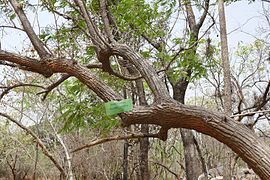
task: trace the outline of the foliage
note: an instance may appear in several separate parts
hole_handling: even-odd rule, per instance
[[[119,126],[119,122],[118,120],[108,116],[105,114],[104,103],[91,93],[86,90],[88,89],[77,80],[70,80],[65,82],[63,87],[66,91],[66,99],[64,104],[60,108],[61,115],[58,119],[64,122],[64,125],[61,132],[68,132],[74,130],[89,128],[95,129],[99,131],[104,134],[108,133],[113,128]]]

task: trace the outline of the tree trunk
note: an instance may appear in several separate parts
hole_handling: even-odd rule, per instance
[[[143,180],[149,180],[150,178],[150,174],[148,166],[148,159],[149,143],[149,139],[147,138],[140,138],[140,142],[139,140],[140,146],[140,154],[139,158],[140,166],[140,179]],[[143,124],[141,127],[141,132],[144,134],[148,134],[149,132],[149,125],[147,124]]]
[[[194,138],[195,138],[191,130],[181,128],[180,131],[183,144],[185,161],[185,168],[186,176],[188,180],[197,180],[200,174],[202,174],[202,168],[197,150],[197,148],[194,142]],[[178,101],[184,104],[185,93],[189,82],[186,79],[182,78],[173,86],[173,98]],[[190,76],[192,71],[188,71],[188,75]]]
[[[225,112],[229,117],[232,113],[232,98],[231,80],[230,65],[228,49],[227,38],[226,23],[224,5],[224,0],[219,0],[218,3],[219,20],[220,24],[220,28],[221,48],[221,55],[223,64],[224,82],[224,108]],[[231,152],[226,145],[224,153],[223,170],[223,178],[226,180],[231,180],[232,175],[231,164]]]
[[[149,140],[146,136],[146,138],[140,138],[139,142],[140,144],[139,166],[140,166],[140,179],[143,180],[149,180],[150,178],[150,174],[148,166],[148,158],[149,144]],[[143,106],[146,106],[147,104],[145,93],[143,85],[143,81],[140,79],[138,80],[136,80],[137,92],[138,92],[139,100],[139,104]],[[141,127],[141,132],[144,134],[148,134],[149,132],[149,125],[147,124],[142,124]]]
[[[194,140],[194,136],[191,130],[181,128],[181,131],[180,129],[183,144],[184,150],[185,164],[185,168],[186,176],[188,180],[197,180],[199,176],[199,175],[203,173],[201,164]]]
[[[124,144],[124,148],[122,149],[124,149],[123,162],[123,180],[128,180],[128,149],[129,145],[128,140],[125,140]]]

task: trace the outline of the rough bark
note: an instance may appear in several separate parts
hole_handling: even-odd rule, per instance
[[[185,166],[185,170],[187,179],[190,180],[197,180],[199,176],[203,171],[201,164],[199,156],[196,145],[194,141],[194,136],[192,132],[192,131],[185,129],[181,129],[180,132],[181,132],[181,136],[184,148]],[[209,0],[205,1],[204,11],[198,22],[199,23],[196,23],[196,19],[191,5],[191,0],[190,2],[189,0],[184,2],[185,7],[187,15],[187,20],[191,34],[190,37],[190,46],[193,46],[193,43],[195,43],[194,48],[189,53],[195,55],[196,53],[197,43],[199,31],[203,24],[205,19],[208,12],[209,4]],[[176,84],[171,83],[173,87],[173,98],[178,101],[184,104],[185,95],[189,82],[188,78],[186,78],[180,77]],[[186,69],[186,71],[187,77],[191,77],[192,71],[191,72],[192,67]],[[192,59],[188,60],[192,62]],[[191,58],[189,57],[183,57],[186,58]]]
[[[220,30],[221,50],[221,56],[223,64],[224,84],[224,108],[225,112],[229,117],[232,113],[232,97],[231,80],[230,65],[228,49],[227,38],[226,22],[225,15],[224,4],[224,0],[219,0],[218,3],[219,20],[220,24]],[[230,180],[232,175],[231,168],[231,153],[230,151],[226,146],[224,152],[223,173],[223,178],[226,180]]]
[[[129,145],[128,140],[125,140],[124,145],[123,152],[124,150],[123,155],[123,180],[128,180],[128,176],[129,178],[128,173],[128,151]]]
[[[194,136],[191,130],[186,129],[182,128],[180,131],[182,139],[184,150],[185,164],[185,168],[186,176],[188,180],[197,180],[200,175],[201,174],[203,173],[201,164],[196,146],[194,142]]]
[[[266,180],[270,178],[270,148],[262,141],[250,130],[242,124],[221,113],[217,113],[198,107],[187,106],[176,102],[170,103],[163,103],[149,107],[150,108],[145,107],[134,109],[133,111],[122,116],[123,122],[125,125],[136,124],[157,124],[164,127],[193,129],[197,131],[208,135],[215,138],[229,147],[243,159],[257,174],[261,179]]]
[[[197,180],[199,176],[202,172],[202,168],[198,152],[195,145],[194,138],[195,138],[191,130],[185,129],[181,128],[183,129],[180,129],[181,137],[183,144],[184,150],[185,164],[185,168],[186,176],[188,180]],[[173,98],[183,104],[184,104],[184,101],[185,95],[189,81],[185,78],[180,78],[178,82],[173,86]],[[191,75],[191,71],[189,70],[187,74],[188,74],[189,77]]]
[[[146,180],[150,179],[150,174],[148,166],[148,158],[149,144],[149,140],[146,136],[146,138],[140,138],[139,142],[140,144],[140,154],[139,158],[140,166],[140,179],[142,180]],[[139,97],[139,101],[140,105],[145,106],[147,106],[147,103],[143,86],[143,81],[141,80],[137,80],[136,83],[138,93]],[[149,125],[147,124],[142,124],[141,127],[141,133],[146,134],[150,133],[149,132]]]

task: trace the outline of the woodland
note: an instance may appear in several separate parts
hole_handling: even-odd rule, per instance
[[[270,43],[270,1],[264,0],[167,0],[0,0],[0,175],[0,179],[29,180],[66,180],[174,180],[260,179],[265,180],[270,179]],[[249,34],[243,21],[236,30],[228,33],[226,7],[234,6],[240,2],[250,6],[256,3],[260,6],[254,30],[257,34]],[[237,31],[244,33],[252,40],[249,44],[239,40],[231,49],[229,35]]]

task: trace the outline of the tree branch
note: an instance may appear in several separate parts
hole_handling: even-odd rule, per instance
[[[84,149],[89,148],[96,145],[112,141],[118,140],[135,139],[147,137],[151,137],[156,138],[158,137],[158,134],[130,134],[132,135],[121,136],[117,136],[109,137],[101,139],[95,140],[88,144],[82,146],[71,151],[71,153],[74,153],[80,151]]]
[[[259,113],[263,113],[270,112],[269,108],[268,110],[255,111],[251,112],[250,112],[239,114],[234,115],[230,116],[231,118],[236,117],[241,117],[254,115]]]
[[[0,87],[0,89],[3,88],[1,89],[5,89],[0,95],[0,100],[7,94],[8,94],[9,91],[15,88],[20,87],[30,86],[34,87],[38,87],[44,89],[44,87],[39,85],[32,84],[28,84],[18,83],[20,84],[11,85],[13,86],[4,87]]]
[[[164,168],[169,172],[175,176],[177,178],[175,179],[180,179],[180,177],[176,174],[178,173],[176,173],[171,170],[169,170],[171,169],[166,166],[158,162],[150,161],[152,163],[160,166]]]
[[[91,18],[90,13],[87,9],[86,10],[85,3],[81,0],[75,0],[75,2],[79,7],[83,17],[87,25],[88,31],[89,29],[91,39],[95,46],[97,46],[97,48],[101,48],[104,44],[107,45],[109,45],[108,44],[100,34],[95,26],[95,25]]]
[[[45,90],[38,93],[37,94],[37,95],[41,94],[45,94],[44,95],[42,99],[42,101],[44,101],[49,93],[55,88],[61,84],[63,82],[70,77],[72,77],[68,74],[64,74],[63,76],[62,74],[62,77],[54,83],[49,86],[46,88],[45,89]]]
[[[38,37],[34,31],[29,21],[22,8],[23,8],[23,3],[22,1],[19,5],[16,0],[9,0],[9,1],[19,18],[24,30],[27,34],[36,51],[37,51],[39,55],[42,59],[50,56],[49,52],[45,49],[42,42]]]
[[[209,7],[209,1],[211,0],[208,0],[204,1],[205,4],[203,8],[204,10],[204,11],[201,17],[200,18],[200,19],[196,26],[197,26],[197,29],[200,29],[202,26],[208,13]]]
[[[88,86],[88,88],[94,91],[99,97],[105,101],[114,100],[118,100],[122,99],[122,96],[114,91],[111,87],[106,84],[93,73],[89,72],[88,68],[77,63],[72,60],[63,58],[50,58],[45,61],[38,61],[32,58],[26,57],[0,50],[0,61],[6,61],[14,63],[19,65],[19,68],[33,72],[38,73],[46,77],[49,77],[55,73],[64,73],[68,74],[77,78],[83,83]]]
[[[43,152],[45,156],[47,156],[53,163],[61,173],[62,174],[66,177],[66,175],[65,171],[62,166],[53,156],[46,147],[36,134],[31,130],[18,121],[14,119],[8,115],[4,113],[0,112],[0,116],[2,116],[6,118],[10,121],[14,123],[33,137]]]
[[[268,167],[270,163],[270,159],[269,148],[262,140],[258,139],[257,135],[247,127],[241,123],[234,120],[224,114],[207,110],[201,107],[197,107],[184,105],[173,100],[171,103],[163,103],[149,107],[140,107],[134,108],[131,112],[123,113],[121,114],[123,125],[128,126],[134,124],[154,124],[169,128],[182,128],[193,129],[197,131],[211,136],[230,147],[235,152],[240,155],[241,158],[263,179],[269,179],[270,175],[270,172],[266,172],[263,168],[258,167],[256,164],[258,164],[262,167]]]
[[[35,72],[41,74],[45,77],[50,77],[53,73],[50,69],[46,64],[45,62],[38,61],[38,60],[27,57],[26,57],[12,53],[6,51],[0,50],[0,61],[4,63],[4,61],[6,61],[19,65],[18,67],[21,69],[30,71]]]
[[[110,42],[112,42],[112,43],[116,41],[114,39],[112,33],[110,29],[110,25],[108,15],[107,11],[108,13],[106,2],[106,0],[100,0],[99,3],[100,1],[100,6],[101,14],[104,25],[104,29],[107,36]]]
[[[152,65],[146,60],[128,46],[124,44],[116,44],[111,47],[111,51],[113,55],[117,55],[127,60],[137,68],[137,69],[144,78],[148,84],[152,91],[155,97],[155,100],[158,101],[166,100],[170,99],[170,96],[167,90],[165,85],[159,77],[158,77],[156,72]]]

